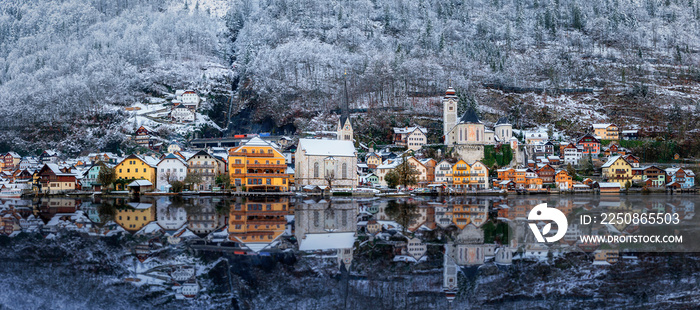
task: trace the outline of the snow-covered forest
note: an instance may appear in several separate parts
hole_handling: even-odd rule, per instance
[[[700,36],[700,1],[694,0],[373,0],[229,0],[135,0],[129,1],[89,0],[1,0],[0,11],[0,125],[11,133],[0,138],[5,146],[27,143],[56,146],[51,140],[73,137],[87,128],[98,127],[95,140],[84,144],[88,147],[104,147],[111,122],[124,116],[109,107],[131,104],[151,95],[159,95],[174,87],[235,87],[237,108],[253,107],[256,119],[271,118],[278,125],[296,122],[316,112],[334,109],[344,100],[343,81],[347,81],[351,107],[405,106],[407,98],[439,96],[449,84],[464,92],[475,93],[487,82],[511,87],[586,88],[624,93],[665,93],[689,105],[698,99]],[[225,74],[207,75],[207,67],[224,68]],[[673,85],[688,88],[668,90]]]

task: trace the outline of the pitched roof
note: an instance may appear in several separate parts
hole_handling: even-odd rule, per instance
[[[500,118],[499,118],[495,125],[497,126],[500,125],[510,125],[509,121],[508,121],[507,117],[502,117]]]
[[[187,166],[187,164],[181,157],[171,153],[169,153],[161,159],[158,163],[159,164],[165,160],[168,159],[174,159],[179,161],[186,166]]]
[[[595,129],[603,129],[615,124],[609,123],[599,123],[597,124],[592,124],[592,127]]]
[[[351,141],[341,140],[332,140],[310,139],[299,139],[298,149],[306,151],[306,155],[333,156],[355,156],[356,149]]]
[[[482,123],[479,119],[475,108],[469,108],[463,115],[460,119],[460,123]]]
[[[427,133],[427,129],[424,127],[416,126],[412,126],[414,127],[394,127],[393,130],[395,134],[404,134],[411,133],[416,130],[420,130],[424,133]]]
[[[603,168],[607,168],[611,166],[612,166],[612,164],[620,158],[622,157],[619,155],[616,156],[610,157],[606,163],[601,167]]]

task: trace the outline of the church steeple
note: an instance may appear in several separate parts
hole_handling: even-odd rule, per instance
[[[347,83],[345,77],[348,74],[345,71],[344,78],[344,103],[341,108],[341,113],[338,124],[337,129],[337,139],[342,140],[353,141],[353,130],[349,114],[349,100],[348,96]]]

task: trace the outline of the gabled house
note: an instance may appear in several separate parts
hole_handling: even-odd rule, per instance
[[[574,166],[578,165],[580,161],[583,154],[583,148],[578,146],[577,145],[573,143],[569,143],[568,145],[563,148],[564,160],[564,164],[566,165],[570,164]]]
[[[595,137],[600,140],[613,140],[615,141],[619,140],[619,128],[615,124],[607,123],[599,123],[597,124],[593,124],[592,126]]]
[[[393,128],[393,141],[395,145],[401,146],[405,146],[411,150],[417,150],[427,143],[427,129],[423,127],[417,126],[411,127]]]
[[[381,165],[382,161],[382,158],[374,152],[370,152],[370,153],[366,155],[365,160],[367,165],[369,169],[376,169],[377,166]]]
[[[470,167],[470,175],[469,184],[472,189],[489,189],[489,170],[481,161],[475,161]]]
[[[116,190],[126,190],[126,185],[132,181],[130,180],[147,180],[152,185],[156,183],[157,167],[158,159],[148,156],[143,156],[132,154],[123,159],[121,162],[114,167],[117,179],[116,186]]]
[[[619,183],[621,187],[624,187],[627,182],[631,182],[633,177],[632,170],[632,166],[623,157],[618,155],[609,158],[607,162],[602,166],[602,174],[603,178],[609,182]]]
[[[22,158],[17,153],[13,152],[9,152],[2,156],[2,160],[4,164],[2,169],[5,170],[14,170],[18,168],[19,168],[19,164]]]
[[[190,109],[183,105],[178,105],[171,110],[170,114],[170,118],[174,121],[180,123],[190,123],[195,121],[196,115],[194,111]]]
[[[177,181],[183,181],[187,174],[188,168],[187,163],[179,156],[170,153],[165,156],[158,162],[157,167],[158,171],[157,175],[156,188],[158,191],[165,192],[169,191],[172,182]]]
[[[58,152],[57,152],[53,150],[44,150],[40,156],[39,157],[40,161],[43,163],[56,163],[58,159]]]
[[[675,167],[671,168],[667,168],[665,171],[668,177],[667,180],[667,184],[677,183],[683,189],[692,188],[694,185],[694,181],[695,175],[692,170],[679,167]]]
[[[559,190],[572,190],[573,188],[573,181],[572,176],[570,176],[566,170],[559,170],[561,171],[557,171],[555,175],[555,179],[556,185]]]
[[[452,168],[453,164],[448,160],[444,159],[435,166],[434,171],[435,171],[434,182],[446,185],[452,184]]]
[[[40,191],[42,193],[54,194],[67,192],[80,189],[80,187],[76,175],[72,173],[62,171],[56,164],[50,163],[46,163],[38,172],[39,177]]]
[[[587,134],[577,140],[576,146],[582,148],[582,155],[585,156],[590,155],[594,157],[598,156],[600,154],[601,144],[599,140],[595,137],[590,134]]]
[[[640,183],[647,187],[662,187],[667,184],[666,179],[666,172],[662,169],[652,165],[653,166],[648,166],[636,168],[632,167],[633,177],[633,182]]]
[[[555,181],[555,175],[556,173],[555,169],[548,164],[544,164],[546,165],[539,167],[536,171],[537,175],[541,178],[543,183],[554,183]]]

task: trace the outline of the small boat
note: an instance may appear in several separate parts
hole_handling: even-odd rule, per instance
[[[22,192],[22,190],[17,188],[6,188],[1,190],[0,191],[0,198],[21,198]]]

